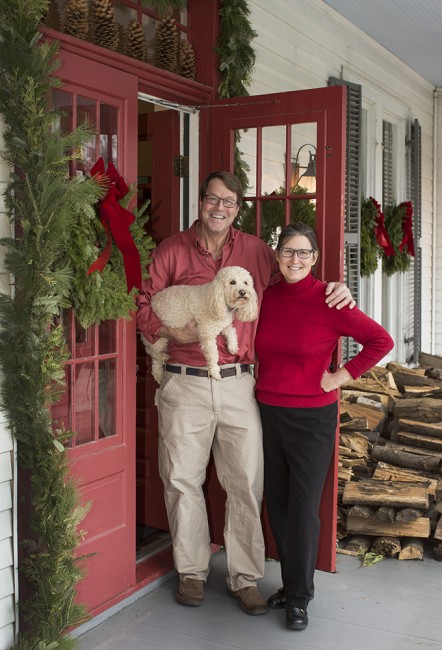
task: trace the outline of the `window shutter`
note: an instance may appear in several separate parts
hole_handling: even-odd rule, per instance
[[[383,121],[383,188],[382,207],[384,208],[388,205],[394,202],[395,196],[394,197],[393,176],[393,125],[387,121]]]
[[[347,85],[347,112],[346,145],[345,216],[345,230],[344,241],[345,245],[344,260],[344,280],[351,292],[354,299],[358,302],[360,295],[360,210],[361,202],[360,179],[360,160],[361,140],[360,131],[362,104],[362,86],[333,77],[329,79],[329,86]],[[344,363],[357,354],[359,348],[357,343],[352,338],[344,338],[342,342],[342,358]]]
[[[421,349],[422,333],[422,320],[421,316],[422,294],[421,290],[422,286],[422,251],[420,246],[422,210],[421,201],[421,128],[418,120],[414,120],[411,125],[410,145],[408,149],[409,155],[409,163],[406,170],[410,169],[408,182],[409,188],[409,193],[413,206],[413,235],[414,239],[415,255],[410,271],[413,275],[412,280],[410,277],[410,283],[414,282],[414,299],[411,303],[414,311],[413,316],[414,325],[413,340],[413,362],[418,363]]]

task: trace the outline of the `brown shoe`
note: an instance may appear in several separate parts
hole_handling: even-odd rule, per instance
[[[180,578],[179,586],[176,591],[176,600],[182,605],[197,607],[202,605],[204,598],[204,588],[205,584],[203,580],[187,578]]]
[[[268,606],[266,601],[260,593],[257,587],[249,586],[236,591],[227,588],[227,591],[232,597],[237,599],[242,610],[249,615],[258,615],[267,614],[268,610]]]

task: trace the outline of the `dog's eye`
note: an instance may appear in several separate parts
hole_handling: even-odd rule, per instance
[[[235,280],[231,280],[230,283],[231,285],[235,285],[236,283],[236,281]]]

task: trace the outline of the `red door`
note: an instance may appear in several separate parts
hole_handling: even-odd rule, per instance
[[[84,502],[91,502],[91,509],[81,526],[86,532],[78,554],[92,554],[86,561],[86,576],[78,586],[78,598],[94,614],[112,603],[113,599],[135,583],[135,421],[136,335],[134,321],[108,321],[84,330],[75,321],[74,314],[70,312],[63,318],[71,357],[66,365],[67,390],[63,400],[54,408],[54,416],[62,419],[67,429],[77,431],[69,452],[73,476],[77,477]],[[76,167],[76,173],[87,173],[101,155],[106,163],[112,160],[129,184],[136,182],[137,112],[137,78],[90,61],[85,65],[84,59],[69,53],[62,53],[62,63],[59,73],[63,83],[60,90],[55,91],[54,102],[63,110],[64,130],[72,129],[87,117],[97,133],[84,149],[85,164]]]
[[[234,144],[237,143],[242,160],[247,165],[246,172],[248,187],[245,197],[245,208],[241,226],[271,243],[275,243],[279,227],[296,219],[305,219],[313,214],[321,251],[318,273],[318,277],[329,280],[342,280],[343,274],[346,96],[344,86],[286,93],[262,95],[224,101],[202,113],[201,168],[203,178],[210,170],[221,169],[234,170]],[[321,508],[321,536],[317,567],[329,571],[335,571],[337,496],[337,464],[338,444],[325,485]],[[222,544],[222,532],[224,524],[224,494],[216,480],[215,472],[211,470],[209,482],[209,506],[214,542]],[[265,535],[270,545],[268,553],[274,556],[276,549],[264,514]],[[315,171],[316,187],[312,190],[308,187],[311,171]]]

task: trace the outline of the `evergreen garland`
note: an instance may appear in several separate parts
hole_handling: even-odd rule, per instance
[[[360,271],[362,277],[368,277],[376,272],[378,265],[378,259],[381,253],[381,250],[376,239],[376,230],[378,210],[376,202],[370,197],[368,198],[363,198],[361,204],[360,248]]]
[[[176,9],[180,10],[184,8],[185,4],[185,0],[142,0],[143,6],[150,8],[157,13],[161,15],[164,15]]]
[[[69,178],[69,163],[94,134],[84,125],[68,135],[59,130],[59,115],[48,107],[51,90],[61,84],[53,75],[58,65],[56,44],[41,43],[38,27],[48,8],[48,0],[0,0],[0,110],[5,122],[3,156],[14,172],[4,192],[6,210],[15,228],[16,238],[3,238],[0,243],[5,249],[5,269],[15,280],[14,290],[0,295],[0,363],[3,380],[0,387],[0,405],[17,440],[19,464],[29,471],[29,488],[25,493],[30,535],[24,542],[24,558],[20,560],[20,568],[30,587],[30,596],[21,606],[27,632],[20,635],[15,646],[19,650],[72,649],[77,641],[62,634],[85,618],[84,608],[74,603],[77,582],[82,577],[82,558],[76,558],[76,551],[84,533],[78,528],[90,505],[81,503],[81,496],[70,474],[65,445],[71,433],[53,428],[51,407],[65,390],[64,362],[69,357],[62,327],[55,325],[60,308],[77,304],[84,309],[83,324],[126,315],[134,308],[133,295],[128,297],[118,251],[113,252],[106,274],[109,278],[107,293],[100,278],[91,278],[89,293],[77,295],[79,284],[88,285],[83,266],[74,263],[75,256],[81,257],[80,244],[94,260],[98,250],[94,245],[99,222],[94,207],[105,191],[95,180],[82,177]],[[141,233],[145,217],[141,214],[132,227],[132,234],[141,247],[141,257],[143,264],[153,243]],[[108,300],[115,295],[115,301],[101,311],[95,305]],[[79,233],[78,225],[88,219],[90,227]],[[124,290],[118,286],[117,280],[124,283]]]
[[[250,84],[256,56],[250,42],[258,35],[252,28],[248,18],[250,11],[245,0],[221,0],[221,7],[219,12],[221,19],[221,30],[215,50],[219,57],[219,68],[223,78],[218,88],[219,98],[226,98],[249,95],[247,88]],[[239,179],[245,194],[249,188],[248,174],[251,167],[243,160],[239,145],[241,136],[236,129],[234,136],[234,172]]]
[[[66,453],[63,445],[67,432],[53,432],[50,408],[62,390],[66,349],[60,328],[51,326],[52,319],[58,312],[59,306],[68,302],[70,271],[60,260],[61,251],[65,249],[78,208],[99,198],[101,191],[94,182],[83,179],[69,180],[67,174],[69,152],[87,142],[91,134],[83,128],[66,137],[57,130],[55,115],[46,107],[50,91],[57,83],[54,77],[56,45],[39,44],[38,25],[49,4],[42,0],[0,0],[0,67],[2,74],[0,89],[0,110],[5,120],[4,159],[17,170],[5,191],[5,207],[16,229],[17,238],[0,241],[6,249],[5,268],[15,279],[15,293],[0,295],[0,361],[3,377],[0,396],[1,407],[18,442],[19,461],[22,467],[32,469],[29,493],[30,538],[26,540],[26,555],[21,567],[31,589],[31,597],[22,605],[23,615],[31,631],[19,638],[17,648],[67,648],[73,645],[72,640],[60,637],[65,629],[83,619],[83,608],[73,604],[75,586],[81,575],[79,560],[75,560],[75,551],[83,533],[77,528],[87,509],[81,506],[76,486],[70,477]]]
[[[403,247],[404,233],[404,222],[407,216],[407,210],[411,204],[408,202],[403,202],[398,205],[394,204],[389,205],[384,209],[385,221],[385,226],[389,236],[391,244],[395,252],[387,256],[382,250],[382,263],[383,271],[388,277],[397,272],[405,272],[410,268],[411,260],[411,256],[408,247]]]
[[[251,78],[256,57],[250,42],[258,35],[252,28],[248,17],[250,13],[246,0],[221,0],[221,7],[219,12],[221,19],[221,31],[215,51],[218,55],[220,60],[219,69],[223,77],[218,89],[220,98],[243,96],[248,95],[247,87],[251,84]]]

